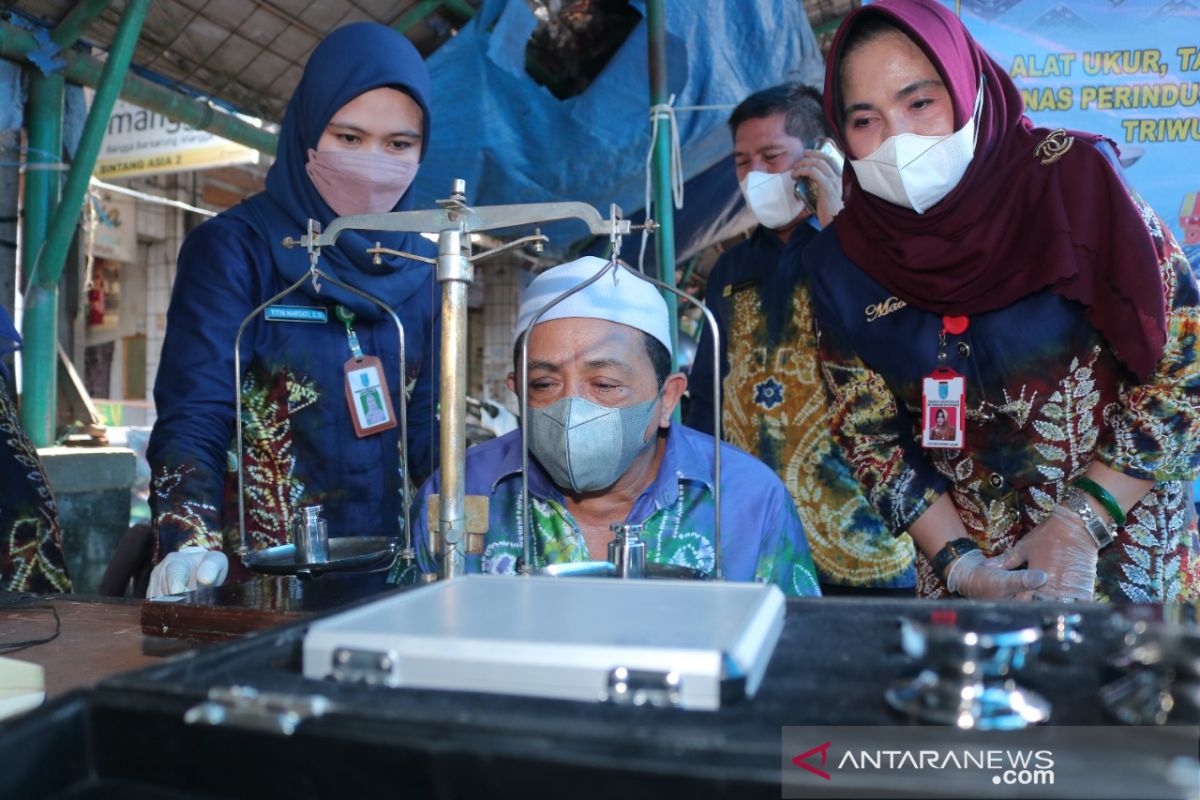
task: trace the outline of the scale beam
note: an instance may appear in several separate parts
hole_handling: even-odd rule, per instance
[[[462,233],[483,232],[516,227],[537,225],[560,220],[577,219],[585,223],[592,234],[607,236],[611,234],[615,223],[617,234],[624,235],[630,233],[631,225],[628,220],[619,219],[615,221],[605,218],[592,206],[579,201],[489,206],[477,208],[457,206],[434,210],[423,210],[347,216],[336,218],[312,240],[309,236],[285,240],[285,246],[299,246],[307,248],[332,246],[344,230],[428,233],[456,230]]]

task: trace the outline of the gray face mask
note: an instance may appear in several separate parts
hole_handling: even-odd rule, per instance
[[[527,409],[529,449],[547,471],[555,485],[578,492],[598,491],[613,485],[642,450],[654,441],[644,442],[643,438],[658,398],[630,406],[615,408],[598,405],[580,397],[563,397],[547,407]]]

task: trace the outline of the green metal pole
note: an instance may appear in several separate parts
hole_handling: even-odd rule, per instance
[[[392,25],[394,30],[404,33],[425,19],[442,6],[442,0],[420,0],[397,19]]]
[[[685,266],[679,282],[679,286],[686,290],[689,284],[696,265],[700,257],[697,255],[688,260]]]
[[[404,33],[430,16],[441,8],[446,8],[456,15],[466,20],[472,19],[477,10],[464,0],[419,0],[393,23],[391,27],[399,32]]]
[[[77,0],[66,17],[62,20],[51,34],[51,39],[62,48],[69,48],[80,40],[90,23],[112,4],[112,0]]]
[[[104,136],[151,0],[130,0],[123,15],[90,108],[73,162],[69,171],[62,199],[49,229],[47,244],[39,258],[35,281],[46,286],[57,285]]]
[[[472,18],[476,12],[476,9],[467,3],[466,0],[442,0],[442,4],[453,13],[462,18],[468,20]]]
[[[190,126],[269,154],[275,154],[277,136],[248,123],[231,114],[215,111],[208,103],[196,100],[136,76],[126,74],[119,95],[129,102]],[[67,62],[62,74],[71,83],[96,88],[101,80],[105,64],[95,59],[69,50],[59,54]],[[5,22],[0,22],[0,57],[23,63],[29,54],[42,46],[31,33]]]
[[[130,0],[124,12],[107,59],[69,172],[61,201],[58,205],[35,263],[30,294],[36,293],[37,302],[26,306],[24,320],[26,340],[37,342],[35,350],[24,354],[22,364],[25,378],[22,412],[28,416],[38,434],[29,433],[35,444],[44,446],[52,442],[56,417],[57,335],[57,288],[99,150],[126,71],[133,54],[151,0]]]
[[[844,16],[839,16],[821,24],[812,30],[817,37],[835,32],[845,18]]]
[[[22,241],[23,284],[29,284],[29,276],[34,274],[38,256],[44,246],[50,221],[58,202],[61,181],[58,166],[62,152],[62,129],[65,82],[61,74],[44,75],[33,68],[30,72]],[[45,408],[30,398],[52,396],[56,390],[56,370],[31,369],[31,364],[43,364],[48,360],[55,366],[57,334],[57,293],[44,291],[34,285],[24,294],[22,366],[22,402],[20,412],[22,426],[35,446],[46,446],[54,442],[54,417],[45,415]]]
[[[661,281],[675,287],[675,247],[673,217],[674,210],[670,176],[670,128],[666,118],[659,120],[652,158],[652,182],[654,217],[659,227],[655,236],[656,253]],[[647,15],[650,100],[652,106],[666,104],[668,99],[666,38],[663,0],[646,0]],[[673,294],[664,293],[669,312],[671,337],[673,345],[673,368],[677,369],[678,331],[677,300]]]

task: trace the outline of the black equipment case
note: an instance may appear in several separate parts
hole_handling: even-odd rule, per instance
[[[178,656],[151,668],[110,678],[94,689],[65,695],[35,712],[0,725],[0,798],[385,797],[426,798],[508,797],[519,798],[780,798],[782,726],[911,725],[884,702],[884,688],[919,671],[919,664],[901,650],[898,619],[953,614],[960,627],[1041,625],[1045,614],[1067,606],[826,598],[788,601],[784,631],[755,698],[711,712],[654,707],[506,697],[482,693],[404,690],[304,679],[300,668],[306,621]],[[1051,700],[1053,725],[1111,725],[1097,697],[1110,676],[1103,665],[1111,650],[1110,607],[1079,606],[1084,642],[1059,664],[1044,660],[1021,675],[1022,684]],[[934,782],[910,787],[913,797],[950,797],[948,784]],[[1133,768],[1124,797],[1144,796],[1146,775]],[[1032,797],[1038,793],[1024,790],[1011,796]]]

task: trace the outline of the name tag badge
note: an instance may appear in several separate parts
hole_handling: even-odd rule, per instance
[[[723,297],[727,298],[744,291],[751,289],[757,288],[759,282],[755,279],[750,279],[731,284],[727,284],[723,290]]]
[[[965,379],[951,368],[939,367],[923,379],[922,404],[922,446],[931,449],[963,449],[965,436]]]
[[[357,437],[363,438],[397,426],[390,394],[380,360],[374,356],[364,356],[358,359],[352,358],[344,364],[346,398],[350,416]]]
[[[283,322],[326,323],[328,319],[328,310],[322,307],[274,305],[265,308],[264,314],[266,321]]]

